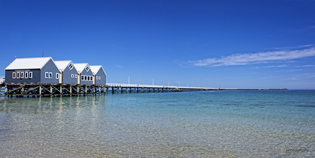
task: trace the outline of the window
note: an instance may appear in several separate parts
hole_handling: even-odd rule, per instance
[[[79,75],[75,74],[75,78],[79,77],[77,76]]]
[[[48,73],[49,72],[45,72],[45,78],[49,78]]]
[[[56,73],[56,79],[59,79],[59,73]]]
[[[28,72],[25,72],[25,78],[28,78]]]
[[[74,74],[71,74],[71,78],[74,78]]]
[[[19,78],[24,78],[24,72],[21,72],[21,77]]]
[[[85,76],[85,80],[88,80],[88,76]]]
[[[96,76],[96,80],[98,80],[98,76]]]
[[[81,77],[82,82],[83,80],[84,82],[84,78],[85,78],[83,74]]]
[[[20,72],[17,72],[17,78],[20,78]]]
[[[13,71],[12,76],[13,79],[16,78],[16,72],[14,72]]]
[[[89,67],[87,67],[85,68],[87,72],[89,71]]]
[[[49,72],[49,78],[52,78],[52,72]]]
[[[93,76],[90,76],[90,81],[93,81]]]
[[[32,74],[34,73],[30,72],[29,73],[29,78],[32,78],[33,75]]]
[[[101,80],[101,76],[99,76],[99,80]]]
[[[70,64],[68,66],[71,71],[73,67],[73,66],[70,62]]]

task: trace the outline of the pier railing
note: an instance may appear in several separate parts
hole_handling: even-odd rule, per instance
[[[113,83],[107,83],[106,85],[111,87],[115,87],[113,86],[118,87],[140,87],[138,88],[145,87],[149,87],[164,88],[179,88],[176,86],[171,86],[157,85],[153,85],[137,84],[129,84]]]
[[[106,85],[110,87],[137,87],[141,88],[142,87],[147,88],[145,87],[156,88],[170,88],[185,89],[207,89],[212,90],[212,89],[214,90],[219,88],[213,88],[201,87],[197,87],[181,86],[173,86],[157,85],[153,85],[137,84],[130,84],[114,83],[107,83]]]

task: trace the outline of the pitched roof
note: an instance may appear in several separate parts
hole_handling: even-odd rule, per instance
[[[92,65],[94,66],[90,66],[91,70],[92,70],[93,74],[95,74],[103,67],[100,65]],[[104,72],[106,76],[107,76],[104,70],[103,68],[103,70]]]
[[[54,61],[59,70],[61,69],[63,72],[67,66],[71,63],[73,64],[71,60],[66,60],[62,61]]]
[[[53,60],[52,59],[51,57],[40,57],[36,58],[18,58],[13,61],[10,65],[5,68],[5,70],[23,69],[41,69],[49,60]]]
[[[86,67],[89,67],[88,63],[78,63],[74,64],[74,65],[77,71],[81,73]]]

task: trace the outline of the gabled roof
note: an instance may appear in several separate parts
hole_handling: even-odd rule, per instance
[[[65,60],[63,61],[54,61],[59,70],[64,71],[67,67],[70,63],[71,64],[74,65],[71,60]]]
[[[22,69],[42,69],[45,64],[50,60],[52,60],[52,58],[50,57],[40,57],[36,58],[18,58],[13,61],[10,65],[5,68],[5,70],[9,70]]]
[[[89,67],[91,68],[91,69],[94,75],[102,68],[103,71],[106,76],[107,76],[105,71],[104,70],[101,65],[94,65]]]
[[[89,67],[90,70],[89,64],[88,66],[88,63],[75,63],[74,65],[77,71],[80,73],[87,67]]]

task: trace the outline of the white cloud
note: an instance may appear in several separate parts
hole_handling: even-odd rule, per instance
[[[271,66],[266,66],[266,68],[278,68],[287,67],[287,65],[269,65]]]
[[[298,71],[302,71],[304,69],[293,69],[288,71],[294,72]]]
[[[303,65],[301,66],[296,66],[299,67],[315,67],[315,65]]]
[[[315,73],[305,73],[303,74],[299,74],[296,76],[292,77],[292,80],[299,80],[307,78],[315,78]]]
[[[289,50],[290,48],[290,50],[294,49],[298,49],[307,48],[314,47],[314,44],[310,44],[306,45],[303,45],[291,47],[281,47],[275,48],[273,49],[277,49],[280,50],[278,49],[285,50]]]
[[[214,58],[205,59],[201,60],[197,60],[189,61],[189,63],[195,66],[220,66],[241,65],[245,65],[259,63],[266,63],[270,61],[290,60],[295,59],[308,57],[315,56],[315,47],[299,50],[297,50],[279,51],[263,52],[251,54],[235,54],[228,56],[224,57],[224,56],[218,59]]]

